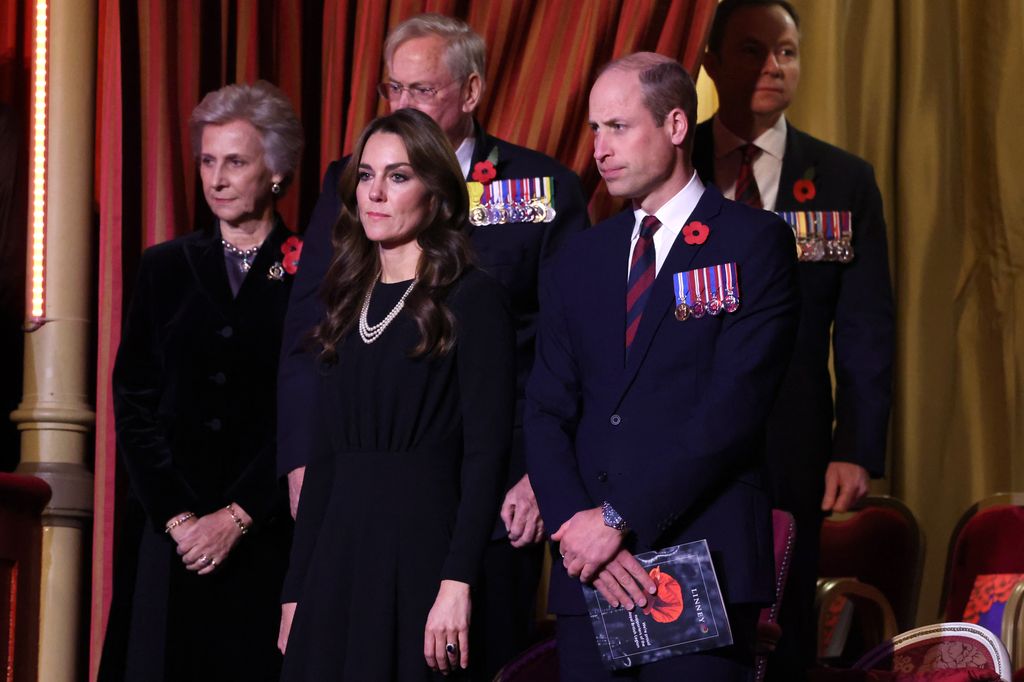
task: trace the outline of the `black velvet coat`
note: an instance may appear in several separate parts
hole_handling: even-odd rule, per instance
[[[158,680],[211,679],[277,680],[281,660],[276,648],[280,592],[291,533],[286,491],[275,474],[276,382],[282,323],[293,276],[269,277],[272,264],[282,261],[281,245],[290,234],[279,222],[260,250],[236,297],[232,296],[217,226],[149,248],[143,255],[139,278],[117,355],[113,382],[118,451],[132,485],[115,574],[115,590],[101,668],[101,679]],[[231,502],[237,503],[254,518],[253,527],[216,571],[203,577],[186,571],[164,526],[171,517],[187,510],[203,516]]]

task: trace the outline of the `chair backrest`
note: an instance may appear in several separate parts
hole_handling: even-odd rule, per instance
[[[963,620],[978,575],[1024,574],[1024,493],[1001,493],[984,499],[971,506],[961,517],[950,538],[942,596],[940,602],[939,617],[946,620]]]
[[[759,625],[767,623],[773,624],[777,622],[779,611],[782,601],[794,544],[796,537],[796,526],[794,518],[791,513],[777,509],[772,509],[773,529],[773,544],[775,564],[775,600],[771,606],[762,609],[759,618]],[[759,682],[764,679],[767,663],[767,655],[759,654],[756,660],[755,680]]]
[[[559,682],[559,670],[556,643],[556,639],[552,637],[532,646],[504,666],[495,676],[493,682]]]
[[[993,671],[1003,682],[1011,682],[1012,673],[1009,656],[1001,641],[987,629],[970,623],[950,622],[920,627],[901,634],[871,650],[855,663],[853,668],[857,670],[897,670],[903,674],[926,673],[931,671],[957,669],[968,670],[972,669]]]
[[[925,548],[924,536],[914,515],[908,507],[898,499],[886,496],[868,496],[853,512],[834,515],[824,521],[821,532],[821,544],[818,576],[824,578],[852,577],[879,590],[891,604],[901,631],[910,628],[915,621]]]
[[[52,495],[49,485],[41,479],[31,476],[0,473],[0,619],[0,682],[19,682],[37,679],[38,617],[40,586],[41,543],[41,530],[40,514]]]

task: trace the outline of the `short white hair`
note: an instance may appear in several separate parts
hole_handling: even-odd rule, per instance
[[[207,94],[192,112],[189,122],[191,142],[194,155],[199,158],[203,131],[206,125],[220,125],[237,120],[244,120],[250,123],[259,131],[263,146],[265,162],[271,173],[287,177],[292,176],[298,164],[304,142],[302,127],[288,99],[281,90],[268,82],[261,80],[251,84],[231,84]]]
[[[478,75],[482,84],[485,78],[485,58],[486,48],[483,39],[466,23],[454,18],[434,13],[424,13],[411,18],[401,23],[388,35],[384,47],[385,62],[390,65],[394,54],[398,47],[412,39],[431,36],[437,36],[446,43],[445,63],[453,78],[462,82],[474,74]]]

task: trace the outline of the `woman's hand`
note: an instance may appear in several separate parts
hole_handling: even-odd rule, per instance
[[[197,521],[196,517],[192,517],[177,525],[168,532],[172,540],[179,546],[183,538],[187,535],[189,530],[194,526]],[[172,521],[179,517],[175,516]]]
[[[428,667],[446,674],[458,664],[464,669],[469,665],[469,641],[468,636],[471,607],[470,588],[467,583],[451,580],[442,580],[434,604],[427,617],[424,640],[424,654]]]
[[[177,541],[178,545],[177,550],[187,570],[197,571],[199,575],[205,575],[210,573],[226,560],[230,552],[240,539],[242,534],[229,512],[225,508],[187,522],[172,531],[172,538],[179,527],[187,530]]]
[[[281,604],[281,616],[277,646],[282,654],[285,654],[293,618],[297,604],[297,602],[290,602]]]

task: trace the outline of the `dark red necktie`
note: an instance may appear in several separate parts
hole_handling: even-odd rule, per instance
[[[753,162],[761,150],[755,144],[749,143],[740,148],[741,160],[737,177],[735,191],[735,201],[759,208],[763,208],[761,196],[753,172]]]
[[[662,224],[654,215],[648,215],[641,222],[638,240],[634,246],[627,284],[626,313],[626,326],[625,343],[627,352],[635,337],[643,311],[656,275],[656,257],[653,236]]]

